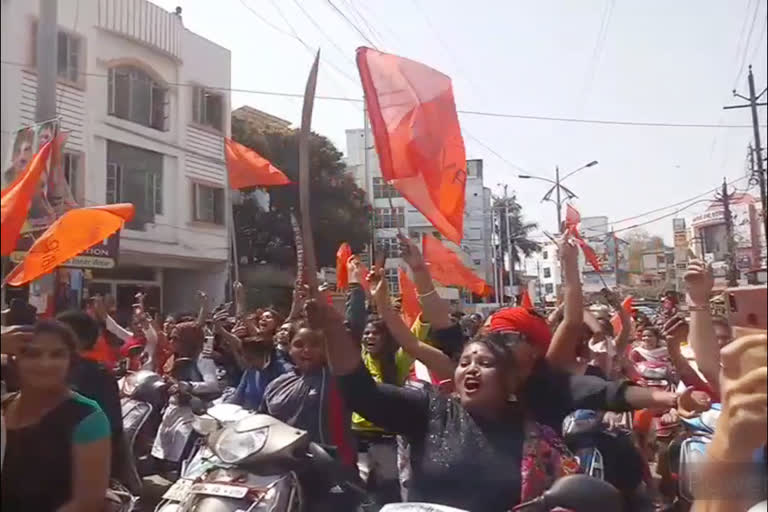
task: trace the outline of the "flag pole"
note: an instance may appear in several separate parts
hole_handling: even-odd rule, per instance
[[[234,205],[232,199],[232,191],[229,180],[229,171],[227,163],[226,140],[226,136],[222,138],[222,145],[225,167],[226,197],[227,208],[228,214],[225,222],[227,226],[229,245],[227,260],[228,262],[228,267],[232,266],[227,273],[230,285],[224,296],[228,296],[234,283],[240,281],[239,274],[239,264],[234,213]]]

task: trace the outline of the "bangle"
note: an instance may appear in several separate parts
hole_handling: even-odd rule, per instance
[[[437,291],[434,287],[432,290],[424,294],[419,294],[417,298],[422,299],[437,293]]]

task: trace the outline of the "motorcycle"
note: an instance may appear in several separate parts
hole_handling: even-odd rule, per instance
[[[285,424],[270,416],[251,412],[232,404],[218,404],[206,409],[197,410],[193,427],[203,438],[196,452],[183,465],[181,478],[166,492],[155,512],[184,512],[193,510],[197,512],[233,512],[241,510],[268,510],[272,512],[303,512],[316,509],[317,501],[327,502],[327,510],[345,510],[356,509],[365,491],[345,475],[341,467],[323,447],[310,441],[308,433]],[[309,485],[321,480],[327,480],[322,500],[308,498]]]
[[[578,410],[565,417],[562,434],[566,444],[579,461],[580,473],[595,479],[608,482],[621,493],[626,509],[631,510],[643,511],[652,509],[652,503],[643,477],[645,465],[644,459],[638,451],[636,458],[631,456],[637,449],[632,438],[631,419],[627,419],[625,414],[620,417],[624,420],[618,423],[625,426],[607,427],[603,422],[602,415],[592,410]],[[604,451],[609,457],[604,456]]]
[[[558,480],[540,497],[514,507],[512,511],[533,512],[548,512],[558,509],[568,510],[574,512],[592,512],[598,510],[602,512],[619,512],[623,510],[621,497],[619,492],[607,482],[584,475],[569,475]],[[380,512],[467,512],[455,508],[439,505],[419,503],[386,504]]]

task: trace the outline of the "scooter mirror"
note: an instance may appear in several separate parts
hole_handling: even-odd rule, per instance
[[[605,512],[620,512],[622,508],[622,501],[619,491],[610,484],[604,481],[584,475],[569,475],[558,480],[543,495],[544,510],[550,510],[556,507],[560,507],[578,512],[583,512],[599,510]]]

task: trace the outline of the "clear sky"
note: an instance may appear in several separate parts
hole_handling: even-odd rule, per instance
[[[759,93],[766,85],[766,0],[648,0],[644,1],[580,0],[152,0],[169,10],[181,5],[186,27],[231,50],[233,89],[302,93],[313,55],[308,47],[322,51],[317,95],[357,98],[363,97],[354,61],[355,47],[369,45],[352,25],[356,25],[379,49],[421,61],[451,76],[459,110],[555,117],[650,122],[749,125],[749,109],[722,111],[723,105],[742,101],[731,96],[733,87],[746,94],[746,64],[753,63]],[[605,215],[616,221],[685,200],[717,186],[725,175],[730,181],[744,175],[747,146],[752,137],[752,129],[624,126],[460,115],[468,156],[485,160],[485,184],[499,194],[503,182],[516,193],[528,217],[552,232],[556,226],[554,205],[539,202],[548,185],[516,178],[521,170],[552,178],[556,164],[565,173],[595,159],[600,163],[570,178],[566,183],[580,197],[575,203],[584,216]],[[312,128],[328,137],[345,152],[345,129],[363,127],[362,103],[317,99]],[[299,124],[301,99],[233,91],[232,107],[247,104]],[[671,243],[671,217],[643,227]],[[618,230],[670,212],[666,211],[614,225]],[[701,203],[679,215],[689,215],[706,207]],[[761,108],[761,125],[766,123],[766,108]],[[743,191],[747,180],[736,183]],[[333,8],[341,9],[349,23]]]

